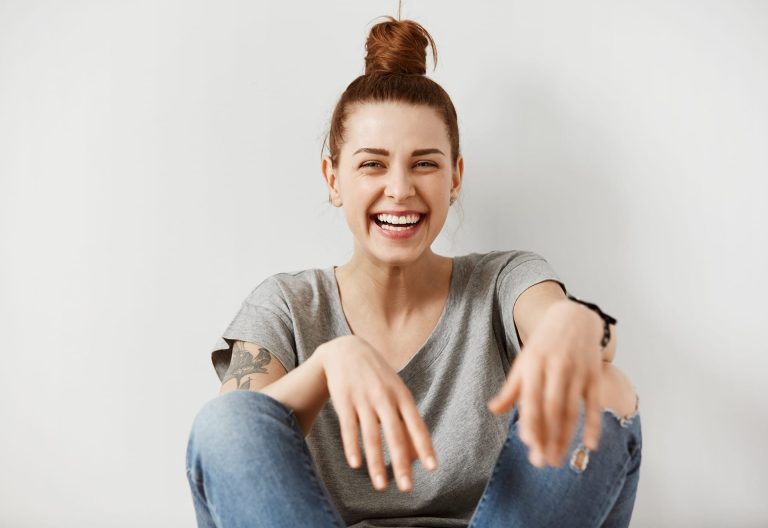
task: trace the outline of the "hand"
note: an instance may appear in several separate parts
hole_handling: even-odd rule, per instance
[[[510,373],[501,390],[488,404],[489,409],[496,414],[508,412],[519,399],[519,436],[529,448],[529,460],[534,466],[543,467],[545,462],[552,466],[560,466],[571,440],[578,416],[581,400],[585,401],[585,418],[583,442],[588,449],[597,449],[601,424],[600,391],[602,368],[600,341],[602,334],[602,319],[590,309],[577,303],[566,299],[556,302],[549,308],[514,362]]]
[[[369,474],[376,489],[383,490],[388,486],[381,442],[380,425],[383,429],[390,453],[394,474],[401,491],[408,491],[412,488],[411,465],[414,459],[419,458],[425,467],[434,471],[437,465],[429,431],[418,411],[411,393],[400,377],[374,348],[368,342],[357,336],[343,336],[321,345],[322,361],[331,400],[339,418],[342,439],[346,457],[351,467],[358,468],[361,461],[358,442],[358,422],[361,427]],[[377,476],[381,477],[380,485],[376,480]],[[434,460],[434,464],[429,463],[430,456]]]

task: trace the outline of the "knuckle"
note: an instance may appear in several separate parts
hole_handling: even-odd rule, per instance
[[[356,439],[357,436],[355,431],[348,427],[346,428],[342,427],[341,432],[342,440],[345,446],[349,446],[351,450],[351,448]]]
[[[348,409],[338,412],[339,420],[342,431],[345,431],[350,433],[354,432],[357,427],[357,419],[355,414]]]
[[[400,474],[408,472],[410,468],[411,459],[408,454],[406,449],[402,446],[393,447],[391,450],[391,460],[393,468],[396,474]]]
[[[524,406],[521,413],[521,418],[520,418],[523,423],[528,423],[535,422],[539,419],[541,415],[541,411],[539,405],[533,405],[529,404]]]
[[[363,437],[367,445],[374,447],[379,446],[381,441],[380,436],[380,432],[379,427],[373,421],[363,428]]]
[[[415,401],[413,396],[411,392],[408,388],[403,385],[396,391],[398,401],[402,403],[409,404],[413,404],[415,407]]]
[[[389,392],[383,383],[376,383],[369,388],[369,396],[372,404],[377,405],[385,401],[389,398]]]
[[[385,428],[385,432],[387,440],[393,455],[400,450],[401,450],[404,443],[405,438],[402,429],[399,424],[388,423],[388,424]]]
[[[377,449],[370,449],[366,445],[365,453],[368,469],[372,476],[378,473],[383,471],[384,464],[383,463],[381,451]]]
[[[415,449],[419,452],[427,455],[434,454],[434,449],[431,438],[430,434],[425,426],[423,431],[418,431],[416,434],[412,435],[412,440],[414,444]]]
[[[563,403],[561,398],[554,396],[546,398],[544,405],[545,410],[550,413],[555,412],[561,412],[563,409]]]
[[[565,409],[565,416],[568,421],[573,421],[577,418],[579,411],[579,409],[577,405],[569,404]]]

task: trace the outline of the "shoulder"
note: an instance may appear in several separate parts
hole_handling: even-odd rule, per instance
[[[323,269],[314,268],[297,271],[280,272],[268,276],[259,283],[250,293],[247,300],[255,304],[259,304],[266,301],[283,305],[287,308],[292,305],[308,302],[312,299],[324,294],[328,289],[327,270]]]
[[[515,250],[496,250],[478,253],[477,252],[464,255],[460,257],[465,261],[467,269],[473,274],[478,274],[486,276],[497,276],[508,273],[522,265],[529,263],[528,265],[541,265],[547,263],[546,259],[538,253],[527,250],[513,249]]]

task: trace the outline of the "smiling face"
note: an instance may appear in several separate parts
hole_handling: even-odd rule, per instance
[[[356,251],[364,251],[379,260],[395,266],[415,261],[427,251],[441,230],[447,217],[450,197],[458,195],[463,171],[463,159],[460,155],[454,167],[451,162],[451,149],[446,126],[437,111],[428,106],[389,102],[355,104],[345,121],[344,142],[341,147],[338,167],[332,167],[329,157],[323,158],[322,171],[335,205],[343,207],[347,222],[355,239]]]

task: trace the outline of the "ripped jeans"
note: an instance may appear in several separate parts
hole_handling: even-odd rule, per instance
[[[310,451],[292,410],[277,400],[261,392],[239,390],[222,394],[205,403],[195,418],[188,441],[186,456],[187,475],[199,528],[270,527],[346,527],[345,522],[334,505],[327,489],[312,467]],[[468,524],[469,528],[514,527],[628,527],[638,486],[642,444],[640,418],[636,405],[634,413],[622,419],[606,408],[602,417],[602,431],[598,450],[591,452],[582,445],[583,409],[569,451],[569,461],[559,468],[536,468],[528,462],[527,449],[517,434],[517,407],[513,410],[508,434],[480,500]]]

